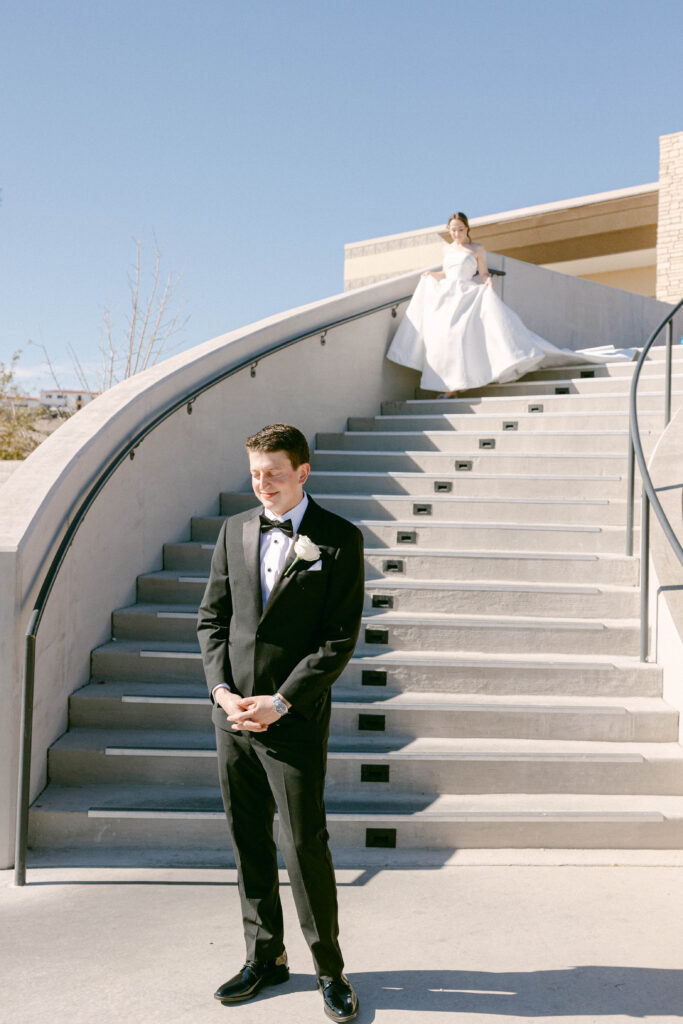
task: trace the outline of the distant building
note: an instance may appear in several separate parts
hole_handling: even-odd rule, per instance
[[[56,409],[71,412],[77,411],[94,399],[97,395],[97,392],[91,392],[83,390],[56,389],[54,390],[41,390],[39,403],[43,407],[49,409]]]
[[[660,136],[660,170],[658,182],[477,217],[471,217],[472,237],[489,251],[567,274],[669,302],[676,302],[683,294],[683,132]],[[448,238],[444,223],[436,226],[350,243],[345,246],[344,287],[349,290],[441,262],[443,244]],[[453,195],[452,202],[467,212],[465,196]],[[447,207],[445,217],[454,211]]]
[[[6,407],[12,407],[19,410],[26,411],[34,411],[39,412],[42,408],[41,399],[33,396],[13,395],[2,400],[2,405]]]

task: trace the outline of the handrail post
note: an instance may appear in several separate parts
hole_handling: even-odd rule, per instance
[[[640,607],[641,622],[640,627],[640,659],[642,663],[647,661],[649,649],[649,536],[650,504],[646,489],[643,485],[642,496],[641,532],[640,577],[641,594]]]
[[[667,325],[666,346],[665,381],[665,397],[664,420],[664,427],[666,428],[670,422],[671,416],[672,382],[672,356],[673,334],[673,318],[670,318]]]
[[[30,792],[30,780],[35,671],[36,629],[39,614],[38,610],[34,608],[25,638],[24,665],[22,687],[22,710],[19,757],[19,774],[17,795],[14,879],[15,886],[24,886],[26,879],[26,859],[28,835]]]
[[[633,556],[634,505],[635,451],[631,429],[629,424],[627,483],[626,512],[627,512],[626,531],[626,556]]]

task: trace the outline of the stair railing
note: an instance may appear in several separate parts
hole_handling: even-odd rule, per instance
[[[643,450],[638,423],[637,402],[637,390],[641,371],[650,349],[661,332],[666,327],[665,385],[664,390],[664,428],[669,424],[671,416],[673,328],[673,319],[683,306],[683,298],[661,322],[649,337],[638,359],[631,384],[629,404],[629,435],[627,500],[626,555],[633,556],[635,462],[637,461],[642,483],[640,538],[640,661],[647,661],[649,650],[649,567],[650,545],[650,506],[652,506],[668,543],[683,567],[683,546],[677,537],[663,509],[650,476]]]
[[[67,529],[45,575],[25,633],[22,681],[22,704],[16,822],[14,885],[21,886],[25,884],[30,795],[30,772],[32,745],[36,649],[37,635],[50,594],[67,553],[87,513],[110,478],[127,457],[134,458],[135,449],[163,422],[184,406],[190,411],[195,400],[207,391],[232,376],[246,369],[253,373],[258,362],[299,342],[320,335],[321,345],[325,344],[328,331],[390,308],[393,319],[397,317],[398,307],[411,298],[412,293],[348,316],[324,323],[314,329],[280,342],[263,352],[249,358],[214,376],[172,403],[154,418],[133,437],[120,446],[102,470],[71,518]],[[489,268],[491,276],[505,277],[505,271]]]
[[[389,308],[395,318],[400,305],[412,296],[407,295],[320,325],[314,329],[279,342],[266,350],[220,372],[169,405],[152,419],[131,438],[122,444],[110,458],[71,517],[68,527],[44,577],[25,633],[22,684],[22,705],[16,823],[14,885],[21,886],[25,885],[30,793],[30,769],[31,763],[37,634],[54,584],[70,547],[90,508],[116,470],[128,457],[133,458],[136,449],[158,426],[183,407],[191,411],[192,404],[204,393],[234,375],[245,370],[253,371],[258,362],[304,340],[320,335],[321,344],[325,345],[327,333],[331,330]]]

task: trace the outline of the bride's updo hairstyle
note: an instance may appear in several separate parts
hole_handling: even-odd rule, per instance
[[[450,225],[453,220],[458,220],[462,222],[467,229],[467,234],[468,240],[471,240],[470,235],[470,229],[469,222],[467,217],[461,210],[452,214],[447,223],[447,227],[450,228]]]

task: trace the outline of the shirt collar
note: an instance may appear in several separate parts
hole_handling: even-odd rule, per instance
[[[281,522],[287,519],[291,519],[294,533],[298,533],[302,520],[309,502],[308,495],[304,491],[301,501],[289,511],[280,516],[276,515],[270,509],[264,508],[264,513],[266,517],[275,522]]]

